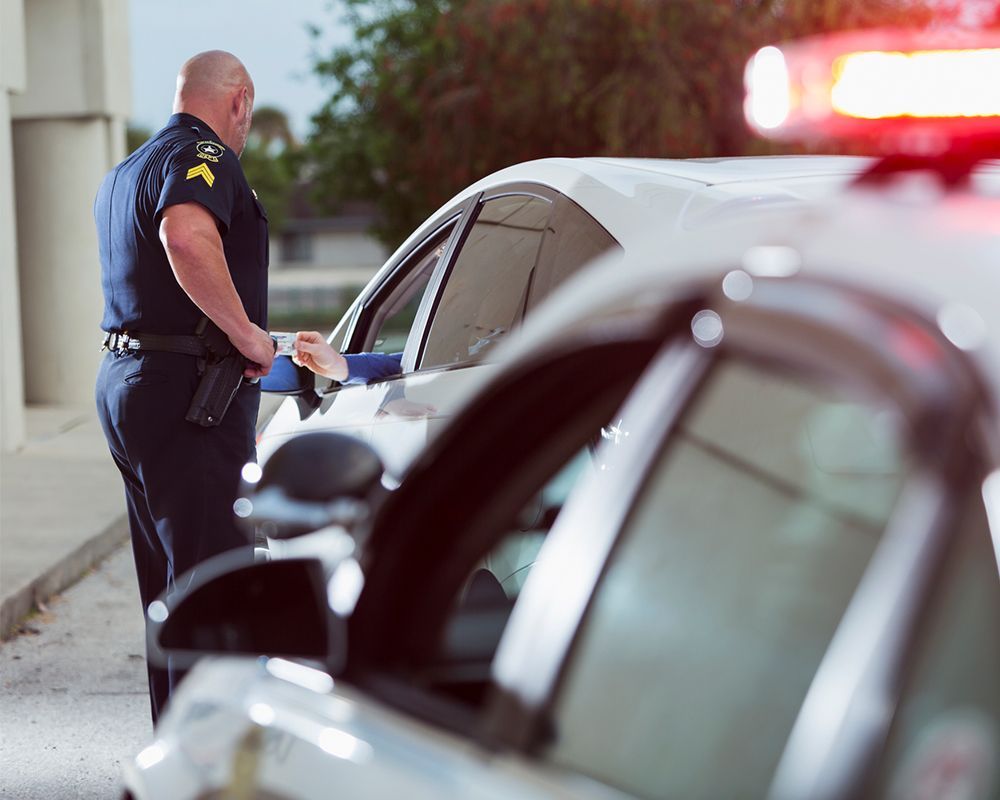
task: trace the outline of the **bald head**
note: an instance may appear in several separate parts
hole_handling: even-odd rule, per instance
[[[197,54],[183,64],[178,74],[173,111],[193,114],[213,128],[229,147],[238,154],[242,152],[250,126],[254,93],[253,83],[246,68],[236,56],[222,50],[213,50]]]

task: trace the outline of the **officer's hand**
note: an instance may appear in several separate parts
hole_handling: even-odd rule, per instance
[[[294,362],[320,375],[342,382],[348,378],[348,366],[344,357],[328,344],[325,339],[316,331],[301,331],[296,334]]]
[[[244,372],[245,377],[260,377],[268,374],[271,368],[274,357],[275,349],[274,341],[267,332],[253,324],[249,335],[244,340],[232,342],[249,362]]]

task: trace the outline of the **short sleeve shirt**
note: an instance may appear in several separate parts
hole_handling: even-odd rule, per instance
[[[232,280],[250,320],[266,330],[268,245],[266,212],[246,180],[238,158],[203,121],[189,114],[174,114],[167,125],[111,171],[102,182],[95,204],[105,306],[103,330],[166,334],[191,334],[202,314],[177,282],[159,238],[159,226],[165,208],[194,201],[208,210],[215,218]]]

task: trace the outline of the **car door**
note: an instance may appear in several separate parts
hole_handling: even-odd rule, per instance
[[[508,627],[493,669],[506,701],[540,709],[526,729],[510,724],[545,773],[587,777],[635,796],[772,796],[777,797],[942,796],[943,787],[975,786],[975,797],[993,797],[989,765],[1000,757],[1000,684],[980,677],[1000,670],[995,631],[1000,609],[1000,585],[979,487],[987,469],[968,437],[975,424],[976,389],[955,356],[905,314],[871,312],[866,300],[831,288],[787,286],[761,291],[755,299],[769,314],[736,313],[693,328],[695,341],[715,352],[683,408],[677,408],[668,357],[652,368],[623,412],[632,434],[608,462],[611,478],[584,484],[557,524]],[[587,556],[579,556],[579,529],[598,516],[607,520],[603,545],[593,536]],[[962,640],[962,650],[929,652],[927,636]],[[829,337],[837,313],[852,334]],[[838,311],[811,323],[801,308]],[[909,357],[918,341],[927,359]],[[889,762],[879,761],[887,740]],[[954,571],[966,575],[960,591]],[[567,580],[568,562],[579,572]]]
[[[600,224],[569,198],[544,186],[514,183],[483,193],[453,255],[443,264],[435,287],[426,294],[404,354],[404,374],[386,393],[375,422],[371,443],[384,459],[390,475],[399,476],[460,405],[484,383],[491,372],[489,353],[496,344],[518,327],[524,317],[561,283],[596,257],[621,248]]]
[[[415,318],[434,275],[474,204],[474,198],[457,205],[426,224],[423,234],[413,246],[380,272],[352,305],[327,339],[334,348],[343,353],[375,352],[394,353],[403,350]],[[348,434],[366,441],[370,441],[372,425],[394,380],[375,382],[369,385],[341,385],[324,378],[316,377],[318,401],[306,403],[300,398],[287,398],[263,431],[258,444],[258,456],[262,462],[288,438],[307,431],[328,430]]]
[[[934,332],[902,313],[828,286],[765,280],[748,303],[709,300],[673,309],[672,318],[683,319],[621,412],[613,413],[610,389],[637,377],[625,368],[588,395],[571,358],[510,374],[513,384],[481,399],[430,448],[384,511],[385,533],[374,536],[368,581],[352,621],[353,679],[390,704],[488,743],[495,769],[581,796],[615,790],[638,796],[803,796],[820,784],[850,797],[883,742],[899,698],[898,689],[963,507],[978,490],[983,465],[968,436],[979,398],[968,373]],[[515,591],[480,576],[500,549],[524,535],[524,514],[589,443],[601,419],[603,444],[578,479]],[[998,655],[986,631],[995,616],[986,614],[962,664],[996,674]],[[994,725],[1000,701],[995,681],[970,693]],[[997,601],[998,577],[991,563],[977,591]],[[576,354],[583,362],[623,365],[585,346]],[[887,713],[866,718],[863,704],[874,697]],[[641,338],[613,353],[621,357],[642,347]],[[989,553],[981,525],[978,552]]]
[[[343,336],[343,352],[402,352],[402,374],[361,386],[330,386],[316,412],[300,422],[291,403],[280,411],[286,416],[270,432],[269,450],[280,443],[275,433],[284,424],[285,437],[304,430],[333,429],[359,436],[372,444],[386,465],[386,481],[392,483],[460,405],[489,376],[489,351],[519,324],[525,315],[571,275],[598,256],[620,248],[613,238],[577,204],[550,188],[532,184],[508,184],[477,195],[460,212],[441,222],[412,253],[354,308]]]

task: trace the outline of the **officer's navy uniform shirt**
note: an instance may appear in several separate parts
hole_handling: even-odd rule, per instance
[[[232,279],[250,321],[266,330],[268,243],[265,211],[248,185],[236,153],[223,145],[217,134],[198,118],[184,113],[171,116],[167,125],[106,176],[99,189],[95,207],[105,304],[102,330],[158,334],[192,334],[202,314],[178,284],[159,238],[159,224],[167,206],[195,201],[205,207],[215,217]]]

